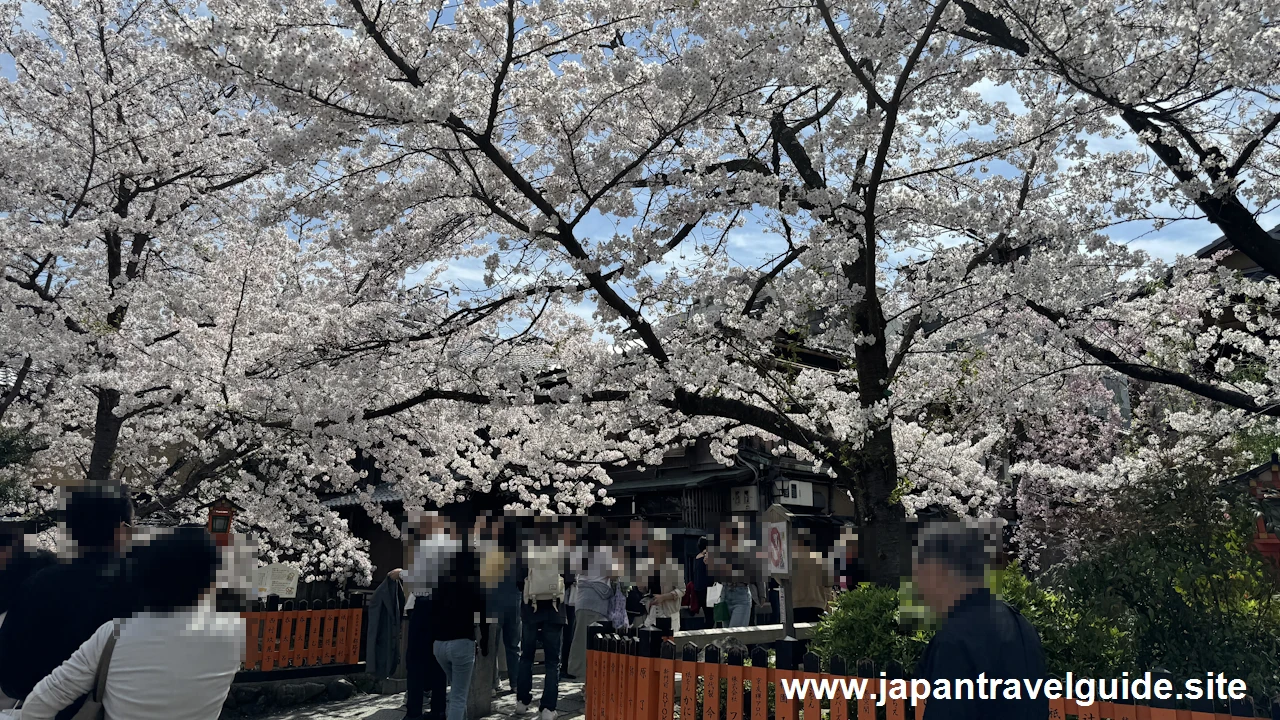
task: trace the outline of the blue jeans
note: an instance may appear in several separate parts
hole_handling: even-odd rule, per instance
[[[525,705],[532,705],[532,683],[534,659],[539,640],[544,650],[545,666],[544,688],[538,708],[553,711],[557,710],[559,674],[558,652],[562,646],[562,633],[565,621],[562,611],[554,610],[545,602],[536,611],[532,605],[523,604],[521,611],[522,635],[520,668],[517,689],[517,701]]]
[[[449,686],[446,719],[451,720],[466,720],[466,712],[473,669],[475,662],[476,644],[474,640],[459,639],[444,641],[434,641],[434,653],[442,668]]]
[[[509,604],[494,608],[494,613],[500,633],[505,654],[508,677],[514,690],[520,667],[520,649],[522,636],[521,629],[521,605],[518,600]],[[494,679],[495,689],[498,685],[498,677],[495,670]]]
[[[750,591],[747,586],[730,586],[725,589],[725,601],[728,606],[730,616],[729,627],[746,627],[751,624],[750,619],[752,605]]]

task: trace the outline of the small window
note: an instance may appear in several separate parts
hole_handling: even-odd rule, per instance
[[[230,516],[220,515],[222,516],[213,516],[211,524],[211,533],[227,533],[230,529]]]

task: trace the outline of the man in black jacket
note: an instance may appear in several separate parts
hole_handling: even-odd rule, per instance
[[[929,681],[933,693],[926,705],[925,720],[1044,720],[1048,715],[1048,701],[1043,692],[1045,661],[1038,634],[1028,621],[1013,608],[993,596],[984,583],[988,559],[994,556],[995,543],[991,534],[971,523],[936,523],[924,530],[917,543],[914,574],[919,596],[943,621],[916,668],[915,678]],[[1032,687],[1038,697],[1030,698]]]
[[[41,570],[57,563],[57,558],[53,553],[42,549],[30,549],[25,546],[25,535],[22,527],[6,527],[0,531],[0,614],[7,613],[17,593],[19,587],[28,579]]]
[[[74,492],[66,503],[65,524],[76,551],[73,561],[48,567],[33,575],[19,588],[0,631],[0,689],[10,698],[24,698],[40,680],[70,657],[105,621],[130,616],[134,609],[133,592],[125,576],[121,551],[128,542],[134,512],[127,492],[120,488],[90,488]],[[83,703],[83,697],[57,715],[60,720],[73,717]]]

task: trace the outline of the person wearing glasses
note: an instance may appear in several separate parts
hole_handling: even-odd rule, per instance
[[[104,488],[87,488],[73,492],[66,501],[64,523],[71,541],[70,560],[44,569],[33,575],[18,589],[0,631],[0,688],[9,698],[24,699],[38,682],[71,657],[105,622],[131,616],[136,607],[132,585],[126,578],[122,554],[132,534],[133,508],[127,490],[117,487]],[[83,703],[83,696],[56,714],[59,720],[73,717]]]

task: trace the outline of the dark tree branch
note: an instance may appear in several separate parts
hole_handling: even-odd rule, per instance
[[[1189,375],[1142,363],[1126,361],[1113,351],[1099,346],[1078,335],[1072,338],[1078,348],[1102,364],[1124,375],[1140,380],[1176,387],[1225,405],[1268,416],[1280,417],[1280,405],[1259,405],[1252,396],[1239,391],[1204,382]],[[1033,311],[1056,324],[1066,320],[1065,314],[1046,307],[1028,299],[1024,303]]]

